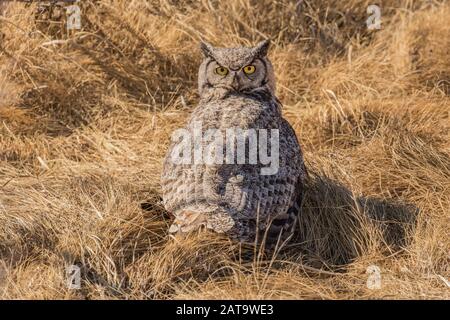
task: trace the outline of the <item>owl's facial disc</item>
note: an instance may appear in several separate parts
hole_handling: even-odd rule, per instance
[[[200,83],[200,91],[203,85],[208,88],[215,88],[233,92],[250,92],[262,88],[266,88],[269,80],[268,79],[273,77],[273,73],[270,63],[267,58],[268,41],[260,42],[256,47],[246,48],[248,47],[234,48],[216,48],[206,43],[202,43],[201,47],[206,59],[203,63],[201,69],[202,74],[199,75]]]

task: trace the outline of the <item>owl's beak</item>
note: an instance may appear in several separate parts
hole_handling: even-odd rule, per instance
[[[236,73],[233,75],[233,79],[231,85],[231,86],[235,91],[239,91],[240,83],[239,85],[239,80]]]

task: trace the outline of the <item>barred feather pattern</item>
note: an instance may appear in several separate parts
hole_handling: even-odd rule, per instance
[[[268,167],[259,162],[250,165],[247,152],[245,164],[193,164],[175,164],[170,158],[176,142],[170,146],[163,166],[162,182],[163,200],[166,209],[176,217],[170,232],[188,232],[204,226],[218,232],[225,233],[231,237],[243,242],[253,242],[258,238],[269,244],[285,239],[293,230],[300,210],[304,181],[306,173],[301,150],[295,133],[290,125],[282,116],[280,103],[273,93],[274,85],[269,85],[267,81],[262,81],[260,86],[253,88],[243,88],[239,91],[216,88],[205,81],[199,105],[194,111],[186,125],[186,129],[193,127],[195,123],[201,123],[203,132],[209,129],[219,130],[224,138],[228,128],[251,129],[265,129],[270,133],[271,129],[279,129],[279,167],[277,173],[270,175],[261,175],[261,167]],[[191,153],[200,146],[191,144]],[[203,140],[201,147],[206,148],[208,141]],[[271,146],[269,137],[268,151]]]

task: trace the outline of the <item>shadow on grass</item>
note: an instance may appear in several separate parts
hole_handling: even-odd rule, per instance
[[[416,223],[416,218],[419,211],[415,206],[390,199],[382,199],[357,196],[344,186],[326,177],[320,176],[312,176],[309,180],[306,190],[297,230],[282,255],[290,260],[301,255],[306,258],[306,262],[318,267],[326,266],[330,268],[346,265],[362,254],[375,251],[385,253],[390,253],[398,251],[408,245],[410,241],[409,236]]]

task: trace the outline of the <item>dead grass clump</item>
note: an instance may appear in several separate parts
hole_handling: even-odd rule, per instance
[[[233,270],[232,263],[237,247],[224,239],[208,233],[207,233],[172,238],[158,251],[144,255],[130,271],[129,274],[131,278],[135,279],[132,284],[142,291],[147,292],[151,291],[153,297],[160,298],[168,298],[175,288],[188,283],[196,283],[205,281],[211,279],[218,279],[231,275]]]

